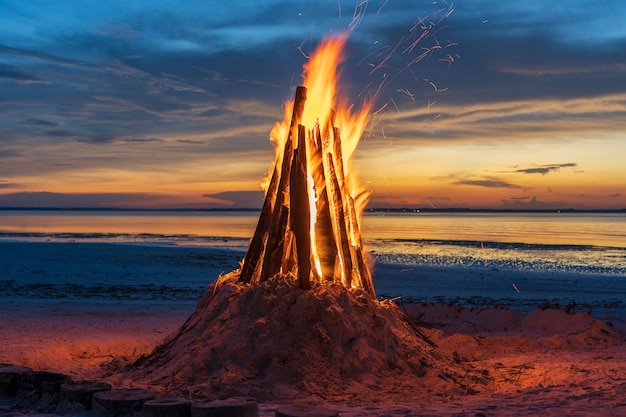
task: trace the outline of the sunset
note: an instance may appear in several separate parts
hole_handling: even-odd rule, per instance
[[[352,105],[373,99],[372,118],[353,160],[372,195],[369,208],[404,207],[535,209],[620,209],[626,207],[624,184],[626,63],[623,52],[625,9],[618,4],[583,1],[563,5],[538,1],[512,4],[488,1],[436,2],[392,1],[304,3],[277,1],[268,2],[195,3],[192,7],[180,7],[177,2],[135,2],[129,7],[119,7],[115,1],[80,7],[72,3],[4,2],[0,19],[1,140],[0,145],[0,207],[232,208],[259,208],[262,202],[261,184],[270,168],[273,150],[268,134],[284,113],[283,104],[291,98],[308,56],[322,38],[343,32],[349,35],[342,72],[344,93]]]
[[[626,139],[626,7],[618,1],[508,2],[485,0],[396,0],[72,1],[0,1],[0,416],[133,417],[346,417],[626,415]]]

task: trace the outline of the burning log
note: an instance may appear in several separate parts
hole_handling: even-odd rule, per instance
[[[306,87],[300,86],[296,91],[290,126],[282,153],[277,156],[260,218],[242,267],[239,281],[246,283],[264,282],[276,274],[291,274],[296,277],[300,288],[309,289],[314,283],[339,282],[348,288],[361,288],[374,299],[375,294],[371,276],[362,244],[356,208],[345,177],[339,129],[334,124],[334,113],[330,116],[322,134],[319,123],[311,130],[300,124],[306,101]]]
[[[281,213],[284,202],[284,193],[287,188],[288,170],[291,164],[291,160],[293,152],[293,141],[292,134],[294,127],[298,125],[301,119],[306,97],[306,88],[302,87],[297,87],[288,139],[285,143],[283,154],[282,170],[279,170],[279,161],[276,162],[258,223],[242,268],[240,281],[248,283],[252,281],[262,253],[268,251],[272,255],[273,249],[277,242],[272,242],[273,246],[267,248],[268,238],[267,234],[274,228],[279,230],[282,228],[276,226],[277,218],[279,219],[283,217]],[[265,276],[263,280],[272,275],[273,270],[265,271]],[[269,262],[264,260],[263,265]]]

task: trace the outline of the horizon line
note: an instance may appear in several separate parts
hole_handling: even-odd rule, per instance
[[[588,209],[570,208],[554,209],[556,208],[533,209],[482,208],[457,207],[443,208],[420,207],[374,207],[366,208],[363,212],[382,212],[405,213],[434,212],[446,212],[461,213],[465,212],[522,213],[626,213],[626,208],[592,208]],[[251,212],[255,211],[260,212],[261,208],[244,207],[240,208],[235,208],[231,207],[225,208],[138,208],[113,207],[0,207],[0,211],[15,211],[19,210],[26,211],[132,211],[196,211],[201,212],[205,211],[234,212]]]

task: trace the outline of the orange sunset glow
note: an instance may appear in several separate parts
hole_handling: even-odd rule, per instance
[[[285,6],[279,10],[290,16],[267,26],[252,37],[224,11],[199,13],[215,27],[227,28],[206,38],[200,20],[188,19],[189,34],[152,33],[159,25],[110,10],[87,12],[83,17],[47,10],[7,11],[0,20],[2,38],[0,80],[3,91],[0,154],[0,208],[260,208],[263,199],[262,186],[275,150],[269,133],[289,110],[283,103],[289,101],[314,49],[327,37],[342,33],[345,61],[324,61],[341,73],[342,105],[351,112],[364,107],[359,148],[343,144],[370,195],[369,208],[577,209],[598,210],[626,208],[625,169],[622,159],[626,152],[626,89],[624,56],[616,46],[623,30],[599,10],[589,9],[583,20],[570,18],[578,11],[537,4],[538,13],[524,13],[522,5],[485,4],[483,8],[444,2],[415,3],[399,1],[355,9],[353,13],[322,12],[311,5]],[[32,15],[39,33],[51,33],[64,26],[76,40],[50,46],[28,31],[11,15]],[[527,16],[532,21],[520,23],[518,16]],[[167,13],[185,15],[186,11],[171,10]],[[317,109],[304,118],[317,118]]]

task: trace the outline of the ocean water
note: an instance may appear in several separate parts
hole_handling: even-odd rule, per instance
[[[416,213],[387,213],[375,212],[365,214],[362,224],[362,234],[367,251],[371,253],[376,262],[387,264],[497,268],[524,271],[563,272],[586,274],[605,274],[626,277],[626,213]],[[0,210],[0,240],[81,242],[132,243],[153,245],[212,247],[245,252],[260,213],[253,211],[81,211],[59,210]]]
[[[516,213],[376,213],[364,215],[362,229],[365,246],[374,261],[374,283],[378,297],[410,302],[455,303],[466,306],[503,306],[529,311],[540,306],[575,304],[584,311],[589,309],[615,319],[626,315],[626,214]],[[5,309],[50,302],[55,307],[79,303],[85,307],[107,309],[156,303],[166,308],[174,304],[192,307],[210,283],[220,275],[236,269],[244,256],[260,212],[162,211],[128,211],[0,210],[0,301]]]

